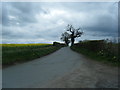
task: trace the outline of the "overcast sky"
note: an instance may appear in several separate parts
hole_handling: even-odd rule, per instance
[[[83,2],[85,3],[79,2],[60,2],[62,3],[56,2],[44,2],[46,3],[40,2],[5,2],[3,3],[2,4],[2,37],[3,43],[51,43],[54,41],[60,41],[61,33],[65,31],[67,24],[72,24],[75,28],[82,27],[84,33],[82,37],[76,39],[76,41],[88,39],[94,40],[92,39],[104,39],[109,38],[116,37],[118,33],[118,8],[117,3],[113,2]]]

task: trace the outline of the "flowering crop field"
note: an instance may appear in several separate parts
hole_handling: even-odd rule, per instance
[[[51,45],[53,44],[2,44],[0,45],[2,48],[2,64],[5,65],[14,64],[19,62],[23,62],[35,59],[35,58],[39,58],[43,56],[47,55],[61,48],[61,46],[56,46],[58,47]]]

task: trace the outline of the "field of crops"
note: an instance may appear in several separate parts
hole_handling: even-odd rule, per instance
[[[108,64],[112,65],[117,66],[119,65],[120,67],[120,56],[118,54],[118,46],[119,44],[117,43],[107,42],[104,40],[95,40],[91,41],[84,41],[76,44],[72,47],[70,48],[73,50],[79,52],[77,53],[81,53],[95,60],[97,60],[105,63]]]
[[[35,58],[39,58],[46,55],[51,53],[61,48],[61,46],[56,46],[58,47],[51,45],[53,44],[1,44],[0,46],[2,46],[2,64],[5,65],[9,65],[14,64],[19,62],[23,62],[35,59]]]

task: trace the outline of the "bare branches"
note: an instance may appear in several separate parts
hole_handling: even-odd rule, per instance
[[[72,45],[73,45],[76,37],[81,37],[81,36],[83,33],[83,31],[79,31],[82,29],[80,27],[76,29],[71,25],[69,23],[67,26],[67,31],[71,33],[72,34],[70,34],[66,32],[63,33],[61,39],[62,40],[66,42],[66,41],[69,42],[70,40],[68,39],[71,39]]]
[[[77,31],[81,29],[77,29],[75,37],[76,36],[77,37],[82,37],[80,36],[84,33],[81,31]]]
[[[68,46],[68,45],[70,42],[69,37],[70,39],[70,34],[66,32],[64,32],[64,34],[63,32],[61,36],[62,36],[60,39],[65,42],[67,46]]]
[[[69,24],[68,23],[67,30],[68,31],[70,31],[72,33],[74,30],[73,26]]]

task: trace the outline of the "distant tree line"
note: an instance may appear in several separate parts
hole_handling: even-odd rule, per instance
[[[63,47],[67,45],[63,44],[65,43],[53,42],[53,46],[63,46]]]

